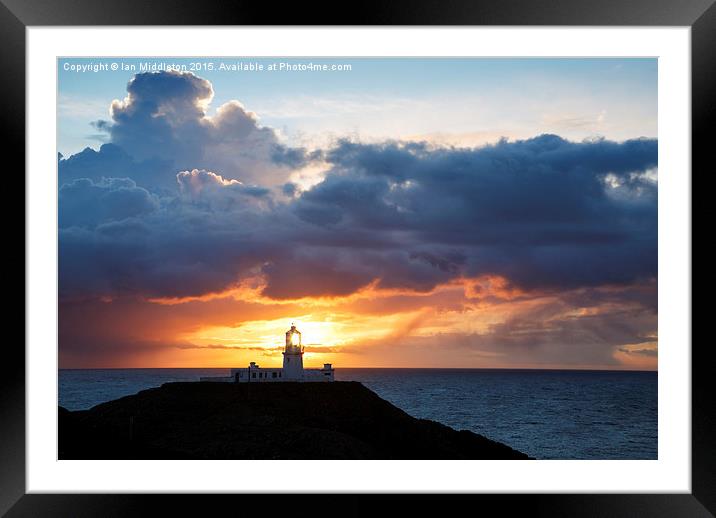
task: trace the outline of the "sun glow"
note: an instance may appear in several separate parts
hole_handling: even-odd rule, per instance
[[[398,355],[389,361],[428,362],[435,362],[434,355],[441,358],[447,343],[457,343],[454,336],[460,335],[466,351],[484,352],[474,357],[478,367],[494,360],[496,352],[492,343],[485,343],[485,337],[497,331],[510,333],[513,341],[518,339],[529,326],[538,328],[542,333],[565,327],[578,318],[597,318],[621,309],[609,301],[596,306],[565,305],[557,294],[532,292],[526,293],[511,286],[503,277],[486,276],[478,278],[457,280],[435,287],[431,292],[415,294],[393,290],[387,293],[373,287],[348,297],[307,301],[280,301],[273,303],[255,290],[245,290],[243,302],[233,296],[188,302],[195,309],[205,304],[223,308],[227,315],[223,322],[197,320],[195,326],[178,333],[174,339],[196,349],[193,353],[224,359],[227,365],[238,365],[258,359],[271,364],[279,364],[285,343],[284,334],[293,322],[301,332],[306,358],[309,362],[332,362],[346,366],[375,365],[376,356]],[[618,350],[614,357],[620,364],[646,363],[655,359],[643,351],[629,353]],[[169,312],[176,302],[167,306],[165,301],[151,305]],[[415,352],[408,357],[400,355],[401,343]],[[247,309],[230,311],[234,304],[248,304]],[[433,344],[423,349],[415,349],[418,344]],[[259,319],[269,311],[273,318]],[[612,289],[607,287],[600,290],[610,295]],[[298,335],[292,335],[292,343],[297,344]],[[541,315],[535,322],[531,315]],[[388,343],[392,352],[384,350]],[[296,313],[303,308],[306,313]]]
[[[269,320],[253,320],[234,326],[207,326],[178,336],[181,341],[193,344],[198,348],[204,348],[208,351],[212,348],[230,349],[239,358],[250,352],[278,358],[284,345],[283,333],[293,323],[302,333],[302,344],[306,351],[307,357],[329,361],[328,355],[357,353],[362,354],[370,346],[366,345],[378,340],[388,340],[411,333],[417,329],[416,323],[426,318],[426,313],[424,309],[386,315],[362,314],[347,311],[341,312],[327,310],[323,312],[307,314],[292,318],[281,318]],[[294,334],[291,339],[294,344],[298,344],[298,335]]]

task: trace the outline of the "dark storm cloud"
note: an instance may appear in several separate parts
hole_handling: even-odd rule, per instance
[[[297,195],[300,191],[299,187],[295,184],[290,182],[288,182],[283,185],[281,189],[284,195],[288,196],[289,197],[293,197]]]
[[[176,185],[175,173],[172,161],[159,159],[137,160],[115,144],[109,143],[102,145],[98,151],[88,148],[81,152],[64,159],[60,157],[58,165],[59,185],[61,186],[74,180],[85,178],[95,181],[100,181],[106,178],[130,177],[144,187],[161,188],[172,190]]]
[[[322,296],[327,295],[334,296],[349,295],[370,283],[374,279],[370,272],[359,271],[350,264],[341,265],[335,256],[330,258],[320,257],[315,258],[289,256],[285,258],[276,258],[261,270],[268,277],[268,283],[264,291],[265,295],[277,299],[291,299],[309,296]]]
[[[416,251],[410,254],[410,259],[421,259],[430,265],[444,272],[454,273],[460,271],[461,266],[465,263],[466,257],[463,253],[457,251],[449,252],[441,255],[429,252]]]
[[[264,275],[267,296],[281,299],[328,295],[346,295],[372,284],[381,289],[425,291],[461,276],[502,275],[519,288],[557,290],[584,286],[625,285],[657,276],[657,187],[646,173],[657,166],[657,140],[569,142],[553,134],[478,148],[451,148],[389,142],[370,144],[341,141],[329,149],[313,151],[282,145],[271,128],[259,126],[257,116],[233,100],[209,114],[213,91],[210,82],[188,73],[164,72],[135,75],[128,85],[126,99],[112,103],[112,121],[95,124],[110,135],[112,143],[59,160],[60,192],[60,292],[68,297],[132,294],[142,296],[193,296],[222,290],[249,276]],[[321,163],[327,170],[324,179],[309,189],[287,181],[292,170],[311,162]]]
[[[320,160],[323,158],[323,152],[320,150],[310,152],[304,148],[293,148],[280,144],[276,144],[271,149],[271,158],[275,163],[288,166],[292,168],[300,168],[312,162]]]
[[[324,181],[302,194],[292,208],[303,221],[347,234],[358,228],[405,234],[418,243],[460,248],[466,257],[462,271],[470,275],[489,273],[505,275],[520,285],[534,287],[555,284],[570,286],[611,282],[621,283],[656,275],[656,184],[644,174],[657,165],[657,141],[641,139],[619,143],[602,140],[574,143],[553,135],[543,135],[536,138],[473,149],[431,148],[423,144],[359,144],[344,141],[326,155],[333,168]]]
[[[435,149],[419,144],[358,145],[344,142],[328,153],[332,167],[323,181],[306,191],[287,190],[295,197],[278,203],[268,189],[226,179],[214,172],[197,169],[176,174],[175,196],[158,198],[129,180],[76,180],[62,187],[61,253],[74,253],[73,257],[93,257],[93,265],[79,272],[94,272],[114,287],[159,296],[195,295],[221,289],[250,274],[262,273],[267,279],[266,295],[277,298],[348,294],[376,281],[378,288],[427,291],[458,276],[503,275],[518,287],[559,289],[607,284],[626,284],[656,276],[656,184],[644,175],[656,162],[656,141],[641,140],[618,143],[603,141],[573,143],[550,135],[477,149]],[[117,199],[113,204],[102,201],[111,194]],[[93,253],[81,252],[84,245]]]
[[[269,258],[279,254],[279,246],[270,235],[262,235],[261,231],[250,228],[251,216],[246,214],[246,225],[238,224],[233,218],[241,219],[242,211],[222,212],[176,201],[144,217],[132,217],[119,221],[104,222],[93,227],[68,226],[59,230],[60,295],[66,297],[137,295],[155,297],[199,296],[206,293],[220,291],[235,283]]]
[[[92,180],[87,178],[80,178],[61,186],[59,190],[59,224],[60,228],[75,226],[93,226],[104,221],[117,221],[148,214],[156,210],[159,206],[159,199],[145,189],[138,187],[134,181],[128,178],[114,178],[104,179],[96,183]]]
[[[609,223],[645,215],[654,210],[655,185],[638,174],[656,166],[657,144],[655,140],[640,140],[617,143],[605,141],[573,143],[552,135],[544,135],[532,139],[474,149],[432,149],[420,144],[404,145],[397,144],[367,145],[344,142],[327,155],[334,168],[325,181],[304,194],[295,210],[306,219],[317,224],[335,224],[345,219],[345,224],[419,231],[430,238],[437,232],[447,239],[472,244],[489,244],[507,239],[515,243],[547,244],[578,240],[585,242],[612,240],[621,234],[621,228],[603,223],[604,218],[610,218]],[[620,188],[610,190],[604,185],[609,174],[622,183]],[[619,209],[615,215],[603,210],[611,207]],[[318,216],[319,212],[328,215],[324,222]]]

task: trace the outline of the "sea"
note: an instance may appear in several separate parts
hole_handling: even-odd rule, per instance
[[[434,420],[458,430],[469,430],[508,445],[537,459],[658,459],[657,416],[657,372],[475,369],[408,369],[336,368],[336,381],[359,381],[383,398],[414,417]],[[64,369],[59,371],[59,405],[71,410],[88,409],[96,405],[172,381],[197,381],[200,376],[228,376],[229,369]]]

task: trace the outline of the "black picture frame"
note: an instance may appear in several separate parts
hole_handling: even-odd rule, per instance
[[[2,127],[5,131],[3,156],[16,160],[14,172],[24,169],[25,105],[25,29],[29,26],[96,25],[456,25],[691,26],[692,57],[692,169],[708,173],[707,162],[711,153],[707,130],[714,126],[716,109],[716,7],[713,0],[542,0],[439,1],[433,0],[368,1],[353,7],[338,3],[313,9],[302,3],[284,3],[279,7],[273,3],[223,0],[179,1],[169,0],[106,2],[95,0],[0,0],[0,47],[2,78],[0,89]],[[12,516],[129,516],[156,515],[150,508],[160,505],[163,515],[218,515],[222,506],[245,510],[265,506],[268,499],[243,495],[25,495],[25,352],[20,340],[5,340],[0,385],[0,512]],[[692,494],[472,495],[480,505],[497,505],[503,515],[528,510],[532,514],[550,516],[713,516],[716,512],[716,457],[713,438],[716,434],[715,404],[712,400],[716,370],[711,361],[712,344],[693,341],[692,352]],[[358,515],[371,513],[378,504],[374,495],[350,495],[338,504],[322,501],[324,514]],[[297,503],[270,497],[270,515],[283,509],[314,505],[309,496],[300,496]],[[439,512],[439,504],[417,495],[409,500],[423,512]],[[18,303],[8,311],[19,312],[25,308]],[[16,172],[17,190],[25,188]],[[10,213],[6,221],[18,219]],[[27,260],[23,253],[14,256]],[[15,221],[18,234],[21,226]]]

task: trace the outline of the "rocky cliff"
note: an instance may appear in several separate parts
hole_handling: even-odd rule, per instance
[[[168,384],[96,406],[89,410],[72,412],[59,407],[59,459],[527,459],[525,455],[505,445],[468,431],[458,431],[436,422],[412,417],[357,382],[311,383],[262,383],[250,384],[187,382]]]

